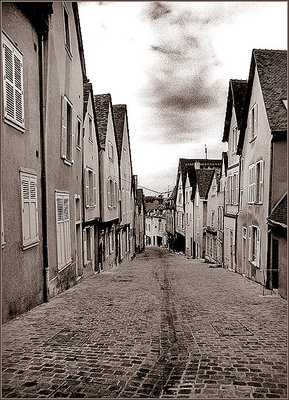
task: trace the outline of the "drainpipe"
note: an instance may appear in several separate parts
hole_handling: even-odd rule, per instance
[[[44,96],[45,91],[44,84],[44,49],[44,38],[43,34],[38,34],[39,72],[40,100],[40,135],[41,157],[41,187],[42,197],[41,195],[42,203],[42,225],[43,247],[43,271],[44,275],[43,292],[43,298],[44,302],[49,302],[49,278],[48,255],[47,222],[47,198],[46,175],[46,123],[45,125],[46,110]]]

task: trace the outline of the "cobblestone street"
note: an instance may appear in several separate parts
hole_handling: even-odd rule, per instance
[[[171,253],[164,249],[150,248],[133,260],[84,281],[67,291],[3,326],[2,337],[3,370],[2,375],[2,397],[27,398],[53,397],[124,398],[154,397],[207,398],[287,398],[286,384],[287,380],[287,302],[278,296],[267,293],[263,296],[263,287],[241,276],[221,268],[213,268],[208,264]]]

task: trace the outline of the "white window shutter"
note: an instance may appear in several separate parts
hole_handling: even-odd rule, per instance
[[[56,210],[57,232],[57,251],[58,267],[59,269],[65,266],[71,259],[71,253],[70,230],[70,221],[69,198],[69,194],[60,193],[56,193]]]
[[[110,189],[110,179],[108,179],[107,184],[107,206],[110,207],[111,205]]]
[[[15,118],[18,123],[22,125],[24,122],[24,114],[23,93],[23,86],[22,65],[22,59],[19,57],[14,53],[14,72],[15,94]]]
[[[249,251],[248,253],[250,262],[252,259],[252,226],[249,226],[248,241],[249,247]]]
[[[31,233],[30,231],[31,237],[31,241],[36,241],[38,238],[38,219],[37,198],[37,183],[36,178],[34,178],[30,177],[30,227]]]
[[[4,89],[5,111],[5,116],[7,116],[14,119],[15,117],[14,91],[14,77],[13,54],[13,49],[5,43],[3,43],[3,48],[4,70]]]
[[[260,165],[260,180],[259,184],[260,198],[260,202],[263,203],[263,184],[264,168],[264,164],[263,160],[261,160]]]
[[[77,116],[75,111],[73,108],[72,113],[72,120],[71,137],[71,153],[70,157],[71,163],[74,163],[75,147],[75,141],[77,125]]]
[[[85,170],[85,197],[86,207],[90,206],[89,205],[89,172],[87,168]]]
[[[258,135],[257,134],[258,124],[258,104],[255,104],[254,109],[254,122],[253,120],[254,126],[254,136]]]
[[[84,261],[84,265],[88,264],[87,263],[87,232],[85,228],[83,231],[83,251]]]
[[[30,192],[29,183],[29,179],[27,176],[23,176],[21,181],[22,199],[22,224],[23,240],[23,244],[24,246],[29,244],[31,236],[30,221],[30,197],[29,190]]]
[[[89,254],[90,260],[92,260],[94,259],[94,241],[93,228],[91,227],[87,229],[90,229],[90,256]]]
[[[93,205],[96,206],[96,198],[97,194],[96,185],[96,174],[97,173],[93,172]]]
[[[62,97],[62,120],[61,143],[61,158],[66,158],[67,152],[67,102],[63,95]]]
[[[261,244],[260,235],[261,233],[259,228],[257,228],[257,242],[256,257],[256,261],[257,267],[261,268],[260,267],[261,263]]]

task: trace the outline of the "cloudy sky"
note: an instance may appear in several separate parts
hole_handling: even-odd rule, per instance
[[[88,78],[92,81],[94,94],[111,93],[113,104],[127,104],[133,167],[133,173],[139,176],[139,185],[162,193],[174,187],[179,158],[205,158],[205,144],[207,144],[209,158],[221,158],[221,154],[226,148],[222,141],[226,101],[229,79],[248,79],[252,48],[273,49],[287,49],[287,2],[195,2],[168,1],[140,2],[78,2]]]

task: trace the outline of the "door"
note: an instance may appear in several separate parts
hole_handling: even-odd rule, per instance
[[[82,262],[82,258],[81,239],[81,226],[80,224],[76,224],[76,261],[77,275],[80,276],[83,274]]]
[[[234,259],[233,242],[233,232],[234,231],[230,230],[230,262],[229,260],[230,269],[234,270]]]

